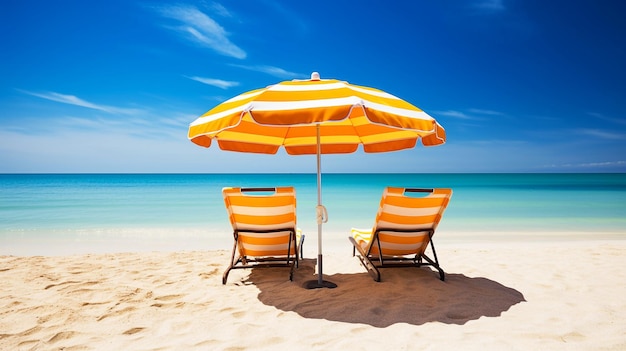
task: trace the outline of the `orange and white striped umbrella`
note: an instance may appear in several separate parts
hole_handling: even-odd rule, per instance
[[[355,152],[361,144],[366,153],[386,152],[414,148],[419,139],[424,146],[433,146],[445,143],[445,130],[429,115],[413,105],[386,92],[368,87],[353,85],[346,82],[332,79],[321,79],[315,71],[309,80],[299,80],[287,81],[241,94],[222,103],[210,110],[190,124],[188,138],[197,145],[210,148],[213,140],[217,141],[219,148],[225,150],[252,153],[274,154],[283,146],[288,154],[295,155],[317,154],[317,172],[318,204],[316,208],[318,229],[318,281],[307,282],[306,288],[335,287],[336,284],[322,280],[322,225],[328,218],[321,196],[321,154],[338,154]]]
[[[385,152],[413,148],[420,139],[423,145],[428,146],[443,144],[446,138],[444,129],[428,114],[411,104],[390,94],[374,88],[359,86],[332,79],[322,80],[314,73],[311,80],[301,80],[287,81],[241,94],[220,104],[192,122],[189,128],[188,136],[191,141],[208,148],[215,139],[222,150],[254,153],[275,154],[282,145],[290,155],[316,154],[318,146],[317,131],[319,126],[321,154],[338,154],[355,152],[361,143],[365,152]]]

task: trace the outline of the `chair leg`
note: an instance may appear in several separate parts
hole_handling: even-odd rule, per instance
[[[232,264],[231,266],[229,266],[227,270],[224,272],[222,280],[222,284],[224,285],[226,284],[229,273],[232,268]]]
[[[439,273],[440,279],[442,281],[446,280],[445,279],[445,274],[443,270],[439,265],[438,262],[433,261],[432,259],[427,256],[422,254],[422,258],[429,262],[430,266],[434,267]]]
[[[353,245],[353,256],[356,256],[355,250],[359,250],[359,255],[357,256],[372,278],[377,282],[381,282],[380,272],[368,257],[368,256],[357,243],[355,239],[349,236],[349,239]]]
[[[304,235],[301,235],[300,242],[299,242],[295,239],[297,238],[295,232],[292,232],[292,237],[291,241],[293,241],[294,247],[294,259],[291,263],[290,268],[290,272],[289,277],[290,281],[293,281],[294,269],[294,268],[299,267],[299,261],[301,258],[302,243],[304,239]],[[288,264],[290,260],[290,256],[291,248],[289,247],[287,255],[287,262]]]
[[[293,261],[290,268],[290,272],[289,279],[291,281],[293,281],[294,270],[296,266],[297,260],[297,256],[296,259],[294,262]]]
[[[426,259],[424,260],[428,261],[431,266],[438,270],[440,278],[441,281],[445,281],[445,274],[442,268],[440,267],[436,253],[433,241],[432,240],[432,235],[431,237],[430,244],[434,259],[434,260],[423,254],[419,257]]]
[[[233,268],[236,263],[239,259],[240,258],[235,259],[237,248],[237,243],[236,239],[233,248],[230,263],[223,275],[222,282],[223,286],[224,285],[226,284],[229,273]]]
[[[434,232],[432,232],[428,235],[430,236],[430,240],[429,240],[434,259],[436,266],[436,268],[439,272],[440,276],[440,280],[443,281],[445,280],[445,274],[442,268],[440,267],[435,249],[434,243],[432,239]]]
[[[366,269],[375,282],[380,282],[381,280],[380,272],[378,269],[371,261],[367,256],[363,256],[359,255],[358,257],[363,265]]]
[[[296,255],[296,266],[298,269],[299,265],[299,261],[302,260],[303,260],[303,244],[305,237],[302,233],[300,240],[300,241],[296,247],[296,251],[295,249]]]

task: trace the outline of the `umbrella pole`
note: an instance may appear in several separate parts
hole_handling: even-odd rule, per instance
[[[317,160],[317,194],[318,202],[316,210],[316,214],[318,227],[318,256],[317,260],[318,270],[318,279],[305,282],[304,286],[306,289],[327,288],[336,288],[337,284],[323,280],[323,272],[322,237],[322,224],[327,221],[327,214],[325,209],[322,204],[321,191],[321,145],[320,126],[318,123],[317,128],[317,154],[316,152]]]

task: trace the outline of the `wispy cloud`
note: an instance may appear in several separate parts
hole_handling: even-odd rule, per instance
[[[468,110],[468,111],[475,114],[485,115],[496,116],[502,116],[505,114],[504,113],[497,111],[481,109],[472,108]]]
[[[606,116],[600,113],[590,112],[591,113],[587,113],[591,116],[606,121],[617,124],[626,125],[626,119],[620,119],[612,117]]]
[[[209,5],[210,9],[217,14],[223,17],[232,18],[233,16],[227,8],[220,4],[215,2],[214,2]]]
[[[240,85],[240,83],[238,82],[221,80],[219,79],[207,78],[195,76],[190,77],[186,75],[186,78],[199,82],[204,84],[214,86],[223,89],[227,89],[236,86]]]
[[[13,129],[15,133],[30,135],[34,133],[41,133],[60,136],[69,135],[78,130],[82,133],[90,132],[111,137],[117,137],[124,135],[138,137],[142,139],[156,139],[164,137],[170,139],[176,139],[182,136],[190,121],[197,116],[189,115],[182,115],[177,111],[164,112],[160,109],[157,113],[149,108],[122,108],[90,102],[73,95],[60,94],[55,92],[37,93],[19,90],[26,94],[48,100],[70,105],[78,106],[115,115],[124,115],[129,117],[121,118],[107,118],[105,114],[93,113],[79,113],[75,115],[62,115],[48,118],[45,124],[35,130],[31,128],[23,128],[18,124]]]
[[[608,140],[622,140],[626,139],[626,135],[618,133],[610,132],[605,130],[595,129],[577,129],[575,132],[582,135]]]
[[[162,16],[176,20],[179,24],[173,27],[167,27],[184,35],[187,39],[212,49],[218,53],[223,55],[240,59],[246,58],[246,52],[229,40],[229,35],[223,27],[213,19],[193,6],[170,6],[168,7],[162,7],[158,9]],[[215,9],[220,15],[225,16],[230,14],[223,6],[219,6]]]
[[[498,111],[483,109],[471,108],[464,111],[455,110],[433,111],[433,115],[434,114],[442,116],[449,117],[461,120],[472,121],[484,121],[497,116],[499,117],[506,116],[506,114]]]
[[[617,161],[594,162],[584,163],[574,163],[558,164],[554,164],[546,166],[546,168],[606,168],[626,166],[626,161],[622,160]]]
[[[286,79],[306,76],[306,74],[302,74],[288,71],[281,68],[272,66],[260,65],[251,66],[247,65],[231,64],[231,66],[248,70],[252,71],[259,72],[274,76],[280,78]]]
[[[626,165],[626,161],[613,161],[611,162],[601,162],[585,163],[581,163],[580,166],[585,167],[600,167],[615,166],[619,166]]]
[[[114,114],[134,115],[143,112],[139,109],[127,108],[123,108],[105,105],[97,104],[84,100],[76,96],[63,94],[55,92],[38,93],[29,91],[19,90],[24,93],[33,96],[56,102],[73,105]]]
[[[455,118],[459,119],[470,120],[475,120],[480,119],[473,116],[471,116],[463,112],[459,111],[452,110],[449,110],[445,111],[433,111],[433,114],[438,115]]]
[[[123,136],[131,136],[142,140],[155,139],[179,140],[183,139],[190,121],[194,120],[197,116],[189,114],[183,114],[177,111],[171,111],[159,109],[155,111],[147,109],[136,115],[128,116],[124,118],[111,118],[103,114],[88,112],[80,112],[74,111],[74,114],[63,113],[55,115],[45,115],[45,124],[39,116],[25,117],[15,121],[4,130],[8,133],[12,133],[16,136],[31,137],[40,137],[44,135],[48,138],[57,139],[61,142],[65,141],[73,135],[79,135],[94,134],[93,140],[102,139],[114,140]],[[33,129],[33,125],[38,126]]]

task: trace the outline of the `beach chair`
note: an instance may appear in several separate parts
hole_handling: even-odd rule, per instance
[[[391,267],[411,267],[431,266],[437,270],[442,281],[445,279],[445,274],[438,261],[433,241],[433,236],[452,195],[452,190],[444,188],[433,189],[387,187],[384,191],[376,218],[374,227],[370,230],[352,229],[349,239],[353,245],[353,257],[358,250],[358,257],[375,281],[380,282],[381,276],[378,268]],[[429,243],[432,250],[432,259],[424,253]]]
[[[285,266],[290,268],[289,279],[293,280],[294,269],[302,255],[302,244],[305,237],[296,226],[296,204],[295,189],[291,187],[261,188],[240,188],[228,187],[222,189],[225,204],[233,230],[234,244],[230,263],[223,275],[222,283],[226,284],[229,273],[232,269],[244,268]]]

